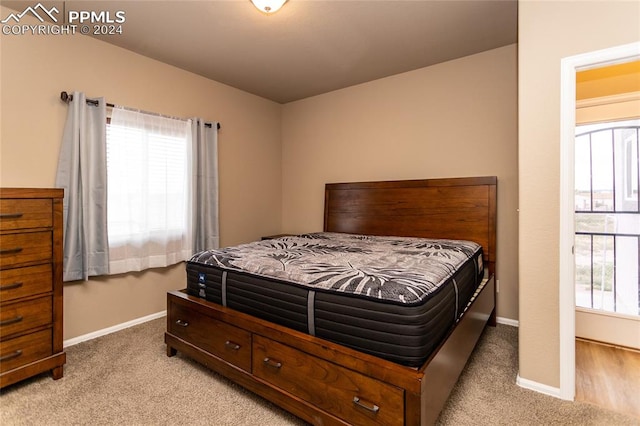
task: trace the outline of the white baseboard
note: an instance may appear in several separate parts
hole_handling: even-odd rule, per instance
[[[554,397],[562,399],[561,392],[560,388],[557,388],[540,383],[530,380],[522,378],[518,373],[516,380],[516,384],[521,387],[527,389],[531,390]],[[502,317],[497,317],[496,320],[497,323],[514,327],[519,327],[519,322],[520,321]]]
[[[514,327],[519,327],[519,321],[508,318],[501,317],[497,317],[496,320],[497,323]]]
[[[561,399],[561,392],[560,388],[550,386],[530,380],[521,378],[518,373],[516,380],[516,384],[521,387],[527,389],[531,390],[554,397]]]
[[[75,345],[79,343],[97,338],[106,335],[143,323],[166,316],[167,312],[163,311],[122,323],[114,326],[103,329],[73,338],[63,341],[63,347],[66,348]]]

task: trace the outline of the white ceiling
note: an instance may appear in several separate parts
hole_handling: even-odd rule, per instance
[[[270,16],[259,12],[249,0],[219,0],[215,1],[93,1],[41,2],[45,4],[56,4],[61,10],[123,10],[127,19],[122,25],[123,34],[99,37],[107,42],[280,103],[284,103],[477,53],[517,42],[517,0],[366,0],[288,0],[280,11]],[[34,2],[2,2],[18,11]]]

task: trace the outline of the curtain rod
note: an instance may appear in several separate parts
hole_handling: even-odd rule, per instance
[[[72,101],[73,99],[73,94],[69,95],[66,91],[62,91],[60,94],[60,98],[63,102],[68,103]],[[88,99],[87,97],[86,101],[88,104],[97,105],[98,101],[96,100]],[[106,106],[114,109],[115,105],[111,103],[107,103]],[[212,127],[212,123],[206,123],[205,121],[204,125],[207,127]],[[221,127],[220,123],[217,123],[217,129],[219,130]]]

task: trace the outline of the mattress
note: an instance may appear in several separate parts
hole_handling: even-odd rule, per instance
[[[371,236],[322,232],[284,237],[220,249],[208,250],[196,254],[187,263],[187,293],[215,303],[403,365],[414,367],[422,365],[459,319],[480,287],[484,273],[481,246],[471,241]]]

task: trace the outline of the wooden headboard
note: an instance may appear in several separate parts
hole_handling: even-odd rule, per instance
[[[347,183],[333,183],[325,185],[324,231],[329,232],[339,232],[372,235],[401,236],[471,240],[483,246],[485,261],[490,273],[495,274],[496,258],[496,217],[497,177],[481,177]]]

